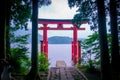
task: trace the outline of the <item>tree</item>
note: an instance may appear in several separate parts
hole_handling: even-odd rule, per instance
[[[1,76],[3,69],[3,59],[5,59],[5,35],[6,21],[6,0],[0,0],[0,10],[2,10],[2,12],[0,14],[1,15],[0,18],[0,27],[1,25],[0,34],[0,76]],[[1,80],[1,77],[0,79]]]
[[[1,45],[0,48],[1,46],[0,51],[1,49],[0,57],[1,57],[0,59],[0,66],[1,64],[0,68],[0,75],[1,75],[4,65],[2,64],[1,63],[1,62],[4,63],[4,61],[1,61],[3,58],[5,61],[6,55],[6,54],[10,54],[10,28],[11,24],[15,26],[13,27],[19,28],[17,27],[21,27],[18,25],[23,25],[25,23],[24,20],[25,22],[28,18],[28,16],[26,16],[22,14],[23,12],[28,12],[28,14],[32,14],[29,12],[28,11],[32,9],[29,9],[31,7],[28,7],[29,5],[27,4],[26,3],[29,3],[29,1],[27,0],[22,1],[24,0],[16,0],[18,1],[14,0],[1,0],[0,3],[0,9],[4,11],[1,13],[0,22],[1,30],[0,28],[1,32],[0,30],[1,33],[0,34],[1,38],[0,36]],[[22,7],[25,6],[24,3],[25,1],[26,6],[27,5],[27,7],[28,8]],[[28,9],[27,10],[24,11],[24,9]],[[24,21],[22,22],[21,20],[22,20]],[[19,14],[21,13],[22,15]],[[24,18],[22,17],[25,16]],[[27,19],[25,18],[27,17]],[[19,16],[21,17],[18,17]]]
[[[88,3],[90,6],[86,8],[89,8],[86,10],[85,11],[86,11],[90,8],[89,7],[92,7],[94,9],[95,13],[95,15],[92,16],[97,16],[96,15],[98,16],[98,27],[99,31],[98,29],[99,33],[99,37],[100,41],[99,39],[100,46],[101,58],[101,79],[104,80],[110,79],[108,80],[112,79],[110,77],[110,64],[108,50],[107,36],[106,33],[106,21],[105,16],[106,18],[105,13],[105,11],[104,0],[85,0],[86,1],[82,0],[67,0],[70,2],[70,6],[78,5],[77,6],[81,5],[82,6],[80,3],[84,3],[84,4],[85,9]],[[96,4],[92,6],[90,4],[94,1]],[[90,18],[91,17],[88,17],[92,15],[87,14],[89,15],[86,17]],[[84,13],[84,8],[81,7],[79,8],[83,8],[81,10],[83,9],[83,13]],[[97,19],[97,18],[92,17],[94,18],[92,19]],[[82,14],[82,15],[84,18],[84,14]],[[96,14],[96,10],[98,13]],[[78,23],[80,24],[82,23],[79,23],[79,20]],[[93,10],[92,12],[94,13]],[[80,21],[82,21],[81,19]],[[89,11],[88,12],[89,14]]]
[[[6,46],[8,47],[7,49],[7,53],[11,53],[9,52],[10,50],[10,42],[8,41],[10,41],[9,37],[10,39],[9,35],[10,31],[9,32],[11,24],[13,28],[14,27],[17,29],[25,27],[26,30],[27,26],[27,22],[29,18],[30,20],[31,14],[31,0],[16,0],[18,1],[14,0],[8,0],[4,2],[3,0],[1,1],[1,5],[0,9],[4,8],[2,9],[4,9],[2,16],[3,14],[3,17],[1,17],[1,23],[3,23],[3,24],[0,26],[3,26],[4,23],[4,27],[3,27],[4,28],[0,30],[2,30],[1,36],[2,35],[4,36],[1,38],[1,41],[6,40],[7,44]],[[50,4],[50,0],[45,0],[47,1],[43,0],[38,1],[41,2],[38,4],[42,4],[40,5],[41,8],[41,5],[43,5]],[[4,50],[3,52],[1,55],[3,55],[0,57],[4,57],[6,55],[4,54],[3,53],[6,53],[5,52]],[[5,29],[5,22],[6,22],[7,28],[6,30],[8,31],[3,30]],[[4,33],[8,34],[6,36],[7,39],[3,38],[5,36],[3,33]],[[4,46],[3,46],[1,48],[3,51],[5,48]],[[6,17],[6,11],[8,15]],[[3,45],[4,44],[6,42],[2,42]],[[4,49],[2,49],[3,47]]]
[[[95,33],[89,36],[89,38],[85,39],[82,43],[83,52],[82,55],[82,59],[83,57],[82,61],[83,65],[88,65],[90,69],[92,67],[100,66],[99,62],[100,64],[100,52],[99,45],[98,40],[99,42],[98,34],[96,31]],[[91,63],[92,61],[92,65]]]
[[[7,12],[6,27],[7,27],[6,30],[6,45],[7,49],[6,47],[6,53],[9,54],[10,54],[10,36],[11,36],[10,32],[10,28],[16,27],[16,29],[19,29],[25,27],[26,30],[26,28],[28,19],[32,18],[31,17],[31,4],[29,3],[32,3],[28,0],[16,0],[18,1],[14,0],[7,0]]]
[[[12,34],[10,34],[10,30],[12,32],[11,30],[13,29],[15,31],[21,28],[22,29],[23,28],[27,29],[27,22],[31,17],[31,0],[16,0],[18,1],[14,0],[7,0],[7,17],[6,21],[7,19],[6,24],[7,28],[6,29],[6,53],[8,54],[12,53],[10,51],[10,37],[12,37],[13,36],[14,38],[14,33]],[[17,42],[21,41],[20,40],[20,36],[19,39],[17,38],[18,41]],[[20,49],[24,47],[22,47],[18,46]],[[14,54],[10,55],[13,57],[12,55]],[[15,38],[14,41],[16,40]]]
[[[37,78],[38,76],[39,78],[38,71],[38,46],[37,48],[38,41],[38,37],[37,39],[38,33],[38,22],[37,24],[38,18],[38,0],[32,0],[32,56],[31,54],[32,60],[32,65],[31,70],[29,74],[29,78],[30,77],[29,79],[32,79],[36,80]]]
[[[104,0],[97,0],[98,14],[98,27],[99,31],[98,29],[99,34],[99,38],[100,38],[99,42],[100,46],[101,58],[101,79],[103,80],[105,80],[110,79],[108,80],[112,79],[110,77],[110,63],[108,49],[108,45],[107,38],[106,33],[107,35],[106,30],[106,24],[105,11]]]
[[[114,77],[113,75],[114,79],[115,80],[119,80],[120,78],[119,79],[120,73],[120,68],[119,70],[120,66],[120,63],[115,63],[118,61],[120,61],[119,47],[118,40],[118,31],[117,18],[117,5],[115,0],[110,0],[110,19],[111,31],[111,35],[112,41],[111,45],[112,49],[111,47],[112,51],[111,50],[112,54],[111,52],[112,58],[111,62],[112,66],[112,70]]]
[[[28,54],[29,52],[28,53],[28,48],[25,46],[28,44],[27,40],[29,36],[29,34],[20,34],[16,33],[22,31],[23,30],[18,30],[20,29],[14,31],[14,28],[10,29],[11,31],[10,30],[11,34],[10,40],[11,46],[11,50],[10,48],[11,56],[11,64],[10,64],[12,68],[14,68],[12,72],[15,74],[23,74],[27,72],[28,70],[29,72],[28,68],[25,68],[29,66],[25,64],[27,64],[29,60]]]
[[[99,40],[99,36],[98,32],[96,32],[94,33],[93,34],[88,36],[88,38],[83,41],[82,42],[82,51],[83,49],[82,53],[83,51],[82,56],[82,62],[83,66],[89,66],[87,68],[89,69],[87,70],[95,69],[100,71],[100,49]],[[111,54],[111,46],[110,48],[111,44],[111,39],[110,34],[107,34],[108,45],[109,55]],[[111,60],[111,57],[110,58]]]
[[[30,72],[31,73],[29,73],[27,78],[30,79],[34,79],[35,80],[39,78],[38,69],[38,45],[37,47],[38,43],[38,37],[37,39],[38,33],[38,2],[40,7],[43,5],[49,5],[51,2],[51,0],[45,0],[47,1],[43,0],[38,1],[40,0],[32,0],[32,55],[31,53],[32,61],[32,66]]]
[[[15,65],[15,62],[17,63],[18,59],[20,61],[23,59],[18,58],[15,60],[16,57],[14,56],[18,54],[17,53],[20,52],[21,49],[21,55],[22,53],[24,53],[25,50],[22,50],[24,48],[21,46],[17,46],[17,49],[19,49],[18,52],[16,53],[13,52],[17,51],[12,49],[16,49],[15,48],[11,48],[10,46],[11,42],[11,38],[12,38],[14,37],[14,41],[16,40],[15,37],[17,37],[13,35],[15,34],[10,33],[12,32],[15,33],[13,32],[21,28],[25,27],[26,30],[26,28],[28,19],[32,18],[31,17],[31,7],[30,0],[16,0],[18,1],[14,0],[7,0],[6,3],[6,15],[7,13],[6,18],[6,32],[5,30],[6,36],[6,40],[5,38],[6,44],[6,54],[10,54],[12,59],[14,58],[15,61],[14,61],[12,60],[14,63],[10,63],[10,65],[16,67]],[[17,38],[18,42],[17,40],[18,44],[20,40],[20,36],[18,40]],[[21,69],[19,68],[21,67],[16,66],[18,67],[17,68]],[[20,55],[19,55],[20,58],[22,56]],[[20,64],[18,65],[20,66]],[[11,52],[12,51],[12,54]]]
[[[5,41],[0,44],[4,44],[0,47],[5,48],[0,51],[4,51],[3,50],[5,51],[1,53],[3,55],[0,55],[2,58],[2,59],[6,60],[6,54],[9,54],[13,57],[11,54],[10,47],[10,35],[11,37],[10,32],[11,25],[13,27],[16,27],[16,29],[20,28],[22,25],[22,27],[25,26],[28,19],[29,18],[30,18],[31,11],[30,2],[29,0],[16,0],[18,1],[14,0],[4,0],[6,1],[1,0],[0,4],[1,6],[0,10],[1,9],[4,10],[2,15],[1,20],[3,21],[1,22],[0,23],[2,23],[5,25],[3,26],[4,25],[0,25],[4,27],[4,31],[2,28],[0,32],[2,32],[1,35],[1,39],[2,39]],[[5,65],[1,64],[2,65],[1,68],[2,66],[5,67],[3,66]],[[4,17],[6,18],[2,19]],[[2,37],[5,36],[4,38]]]
[[[80,27],[81,24],[85,22],[87,22],[90,26],[92,31],[93,30],[97,29],[98,26],[97,21],[98,17],[97,16],[97,12],[98,14],[97,9],[96,0],[67,0],[72,2],[69,2],[69,6],[72,7],[76,5],[78,7],[77,14],[75,14],[75,15],[72,21],[73,21],[74,24],[77,24],[77,27]]]
[[[6,20],[6,54],[10,54],[10,13],[11,5],[10,0],[7,0],[7,8],[6,13],[7,11]]]

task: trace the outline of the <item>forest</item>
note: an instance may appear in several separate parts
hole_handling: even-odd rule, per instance
[[[24,79],[27,80],[31,80],[29,79],[36,80],[40,80],[40,78],[39,74],[40,70],[46,71],[48,68],[49,64],[47,59],[45,58],[44,53],[40,55],[38,53],[38,8],[42,7],[43,6],[48,6],[53,2],[50,0],[0,0],[0,11],[1,9],[0,18],[0,76],[1,76],[0,80],[10,80],[10,76],[5,74],[6,75],[2,75],[4,70],[8,70],[8,72],[12,72],[15,75],[25,75]],[[75,14],[73,20],[72,18],[72,23],[76,25],[79,28],[81,24],[86,23],[90,25],[91,30],[93,30],[94,34],[89,36],[89,38],[82,42],[82,48],[86,49],[86,51],[84,51],[83,56],[84,58],[88,58],[88,60],[87,65],[84,60],[84,59],[79,62],[83,61],[82,63],[89,66],[90,67],[99,68],[101,75],[101,80],[120,80],[120,62],[119,64],[120,58],[120,7],[120,1],[118,0],[68,0],[68,4],[70,8],[74,7],[74,6],[78,7],[77,14]],[[27,49],[25,46],[27,43],[27,39],[29,35],[17,36],[15,36],[14,32],[20,29],[24,29],[27,30],[27,24],[28,20],[32,22],[32,39],[31,43],[32,43],[31,59],[28,58],[27,53]],[[91,55],[95,55],[96,62],[90,58]],[[109,25],[110,29],[108,33],[107,32],[107,25]],[[17,45],[15,47],[11,47],[12,42],[13,43]],[[107,17],[111,18],[109,19],[111,20],[107,20]]]

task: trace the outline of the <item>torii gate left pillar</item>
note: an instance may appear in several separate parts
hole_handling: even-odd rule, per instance
[[[43,24],[43,41],[41,41],[41,52],[46,54],[46,58],[48,58],[48,44],[47,31],[47,24]]]

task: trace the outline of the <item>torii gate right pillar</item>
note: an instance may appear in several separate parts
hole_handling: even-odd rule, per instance
[[[81,49],[80,44],[77,39],[77,29],[76,25],[74,25],[73,30],[73,36],[72,49],[72,60],[75,65],[77,63],[81,57]]]

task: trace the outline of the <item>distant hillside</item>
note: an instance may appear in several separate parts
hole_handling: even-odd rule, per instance
[[[84,41],[86,39],[84,38],[78,38],[78,41]]]
[[[15,32],[16,37],[17,36],[22,35],[29,34],[29,37],[27,41],[29,43],[31,43],[32,39],[32,30],[30,29],[28,30],[19,30]],[[38,34],[38,42],[39,44],[42,39],[42,35]]]
[[[52,36],[54,37],[49,37],[48,40],[49,44],[71,44],[71,43],[73,39],[69,37],[63,36]],[[31,43],[32,39],[32,33],[31,35],[32,31],[30,28],[29,30],[25,31],[27,30],[19,30],[15,32],[16,37],[17,36],[27,34],[29,34],[29,37],[27,41],[29,43]],[[42,39],[42,35],[38,34],[38,42],[39,44]],[[77,40],[81,41],[86,40],[84,38],[80,38]]]
[[[70,43],[74,40],[72,38],[64,36],[54,36],[49,38],[48,39],[48,43],[51,44],[72,44]],[[79,38],[78,41],[82,41],[86,39],[83,38]]]
[[[55,36],[53,37],[48,38],[49,45],[50,44],[71,44],[72,40],[72,38],[68,37]]]

